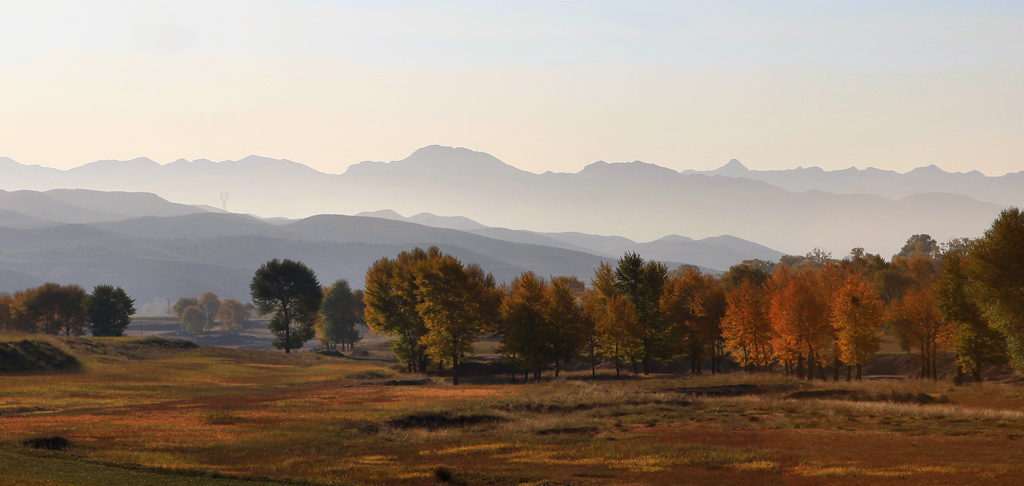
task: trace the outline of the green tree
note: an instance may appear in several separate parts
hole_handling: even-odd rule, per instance
[[[967,266],[972,293],[979,302],[986,318],[1004,336],[1009,360],[1019,374],[1024,374],[1024,243],[1024,212],[1017,208],[1011,208],[1003,211],[981,238],[971,246],[970,255],[971,264]]]
[[[198,305],[203,311],[205,318],[204,330],[208,332],[212,330],[215,324],[221,304],[219,296],[212,292],[205,292],[199,299]]]
[[[250,285],[252,300],[261,316],[273,314],[269,327],[277,336],[274,345],[288,353],[293,349],[301,348],[305,342],[314,337],[314,328],[322,299],[322,289],[313,270],[301,262],[273,259],[260,267],[256,272]]]
[[[982,370],[989,366],[1006,364],[1007,360],[1004,337],[991,326],[979,304],[970,292],[971,284],[969,280],[967,266],[971,257],[964,245],[953,251],[948,251],[943,255],[942,269],[935,285],[935,297],[938,310],[944,318],[952,322],[956,328],[953,334],[952,347],[956,354],[959,368],[971,373],[976,382],[982,381]]]
[[[88,324],[91,329],[93,336],[123,336],[126,328],[131,323],[131,317],[136,311],[134,304],[135,300],[129,297],[121,287],[115,287],[111,285],[100,285],[95,287],[91,295],[86,297],[83,304]]]
[[[640,343],[640,358],[644,374],[648,374],[651,360],[671,357],[671,349],[668,328],[662,319],[660,303],[662,291],[668,274],[667,268],[663,264],[653,261],[645,261],[636,253],[628,252],[620,259],[616,272],[616,286],[622,295],[632,304],[636,314],[636,337]]]
[[[329,350],[336,349],[338,344],[353,346],[359,339],[359,331],[358,326],[362,324],[362,302],[351,289],[349,284],[346,280],[342,279],[335,282],[325,293],[319,312],[320,313],[316,328],[319,342]]]
[[[913,258],[915,257],[929,259],[936,259],[940,257],[941,253],[941,247],[929,234],[915,234],[908,239],[899,253],[893,256],[893,260],[900,257],[907,258]]]

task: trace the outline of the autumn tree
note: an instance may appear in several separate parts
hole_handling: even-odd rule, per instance
[[[258,267],[250,285],[250,291],[252,300],[261,316],[273,314],[268,328],[278,336],[274,343],[275,347],[283,348],[287,354],[292,349],[301,348],[304,343],[314,337],[314,327],[322,299],[322,289],[314,271],[303,263],[287,259],[283,260],[274,259]]]
[[[493,276],[486,274],[476,263],[465,266],[458,259],[445,255],[427,261],[421,268],[416,279],[418,303],[417,310],[428,330],[423,339],[428,353],[452,364],[453,384],[459,385],[462,365],[465,357],[473,352],[473,346],[482,331],[493,323],[497,316],[501,296],[497,289]]]
[[[337,281],[327,289],[320,307],[316,328],[318,341],[329,350],[336,349],[338,344],[353,346],[359,339],[359,326],[363,324],[362,302],[351,289],[347,281],[343,279]]]
[[[769,315],[774,331],[775,341],[773,345],[775,352],[789,361],[796,360],[796,373],[798,377],[812,380],[816,364],[824,377],[824,368],[823,357],[826,351],[835,341],[834,330],[829,319],[829,307],[825,290],[818,284],[815,272],[806,268],[794,273],[784,266],[775,273],[775,289],[772,294]],[[806,376],[803,370],[806,362]]]
[[[496,332],[501,342],[497,351],[504,359],[516,368],[524,370],[527,382],[531,371],[537,375],[547,365],[549,353],[548,335],[550,331],[550,323],[544,307],[547,292],[547,283],[532,272],[525,272],[510,283],[507,297],[503,299],[499,309],[499,316]]]
[[[894,332],[900,337],[901,341],[919,350],[921,362],[920,377],[937,379],[937,356],[940,350],[950,343],[954,329],[951,322],[943,317],[938,310],[931,286],[908,291],[899,301],[893,303],[887,310],[887,319]]]
[[[205,292],[199,299],[198,305],[203,310],[205,321],[204,330],[208,332],[213,329],[220,307],[221,303],[218,295],[212,292]]]
[[[206,318],[205,313],[199,305],[192,305],[184,308],[179,318],[183,330],[190,335],[197,335],[205,330]]]
[[[976,382],[982,381],[982,370],[988,366],[1005,364],[1007,361],[1004,337],[991,326],[978,302],[970,292],[971,284],[967,267],[970,263],[970,255],[966,247],[947,252],[943,256],[942,270],[935,284],[935,297],[937,309],[943,317],[954,324],[952,347],[957,356],[958,367],[964,371],[970,372]]]
[[[582,309],[580,334],[581,340],[581,351],[591,366],[592,377],[596,376],[596,364],[601,357],[600,334],[597,322],[604,311],[604,304],[598,292],[592,289],[586,289],[580,293],[580,300]]]
[[[221,302],[217,317],[222,325],[222,330],[235,333],[242,331],[246,321],[249,317],[249,312],[245,305],[235,299],[226,299]]]
[[[38,287],[28,289],[16,295],[12,318],[17,322],[16,327],[32,332],[40,332],[56,335],[63,333],[67,336],[78,336],[84,334],[87,328],[87,322],[83,302],[87,295],[84,289],[77,285],[62,285],[50,282]]]
[[[642,344],[631,329],[637,326],[637,314],[633,305],[630,301],[620,294],[613,294],[605,298],[603,313],[597,320],[598,340],[605,356],[613,359],[615,365],[616,377],[620,376],[622,362],[627,361],[634,361],[642,351]]]
[[[13,319],[13,315],[15,303],[15,298],[11,295],[4,293],[0,293],[0,330],[9,331],[15,330],[15,323]]]
[[[172,307],[172,311],[175,316],[180,320],[186,308],[194,305],[197,306],[199,305],[199,299],[194,297],[183,297],[178,299]]]
[[[691,373],[700,373],[701,364],[707,356],[711,361],[711,372],[717,372],[720,359],[719,353],[721,341],[721,323],[726,311],[726,297],[721,285],[713,276],[701,274],[699,270],[690,269],[680,276],[669,279],[662,294],[660,303],[663,315],[671,330],[672,338],[677,348],[676,354],[689,356]]]
[[[111,285],[99,285],[94,288],[92,294],[86,297],[83,302],[83,309],[85,313],[88,326],[93,336],[123,336],[126,329],[131,321],[131,317],[136,311],[134,304],[135,300],[129,297],[121,287],[115,287]]]
[[[728,292],[727,297],[728,306],[722,324],[722,334],[729,349],[740,365],[752,372],[760,367],[768,367],[774,359],[772,344],[774,333],[769,316],[770,295],[766,284],[758,284],[755,279],[742,280],[740,284]]]
[[[617,284],[616,272],[609,264],[602,262],[596,270],[592,281],[593,299],[587,308],[595,327],[596,341],[604,356],[613,360],[615,365],[616,377],[620,376],[622,363],[626,361],[634,361],[641,351],[641,343],[637,337],[639,334],[635,329],[638,325],[637,313],[632,303],[623,296]]]
[[[383,258],[373,263],[366,275],[364,300],[365,306],[365,322],[374,331],[398,338],[392,342],[392,349],[399,360],[406,364],[408,371],[426,372],[430,360],[423,339],[428,330],[422,317],[417,309],[420,302],[417,279],[423,265],[434,259],[440,258],[443,254],[436,246],[426,250],[416,248],[410,251],[401,252],[395,259]]]
[[[632,304],[636,317],[635,336],[640,344],[639,358],[642,364],[644,374],[648,374],[651,360],[671,357],[668,328],[662,320],[660,302],[661,296],[668,272],[663,264],[653,261],[644,261],[637,253],[629,252],[620,259],[615,272],[616,278],[616,286],[623,297]]]
[[[874,289],[866,281],[854,275],[848,277],[833,298],[831,305],[831,321],[837,333],[840,359],[849,366],[855,366],[857,380],[862,379],[862,367],[880,348],[881,327],[884,315],[883,305]]]
[[[544,315],[550,326],[551,331],[548,336],[548,340],[550,348],[550,358],[553,362],[557,379],[563,366],[569,361],[579,356],[584,338],[585,317],[581,302],[578,297],[584,287],[583,283],[574,277],[553,277],[548,287],[544,300]]]

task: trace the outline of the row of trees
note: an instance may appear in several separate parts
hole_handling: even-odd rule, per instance
[[[89,332],[96,336],[122,336],[135,312],[134,302],[122,288],[109,285],[97,285],[91,294],[79,285],[62,285],[55,283],[47,283],[40,286],[24,290],[11,295],[0,295],[0,329],[22,332],[72,336],[79,336]]]
[[[670,273],[664,265],[628,252],[615,267],[603,263],[588,286],[576,278],[558,277],[546,280],[528,271],[509,284],[499,286],[476,265],[465,265],[435,248],[414,250],[375,262],[366,275],[366,323],[376,331],[394,336],[393,349],[410,371],[426,371],[430,365],[452,364],[456,384],[460,366],[478,338],[490,334],[500,339],[499,354],[528,377],[553,368],[557,377],[567,361],[585,359],[593,371],[600,360],[614,360],[617,373],[625,364],[647,374],[655,363],[685,360],[692,372],[699,372],[706,362],[717,373],[727,355],[749,371],[778,368],[802,378],[839,379],[845,367],[846,379],[862,377],[862,366],[879,351],[883,334],[890,331],[907,351],[918,351],[922,377],[938,378],[938,359],[946,350],[956,353],[958,368],[980,380],[983,368],[1010,362],[1024,373],[1024,233],[1024,216],[1015,209],[1003,212],[984,237],[977,240],[955,240],[941,246],[927,235],[914,235],[891,261],[857,247],[843,260],[817,249],[804,256],[786,256],[777,263],[752,260],[733,267],[722,277],[703,274],[696,267],[684,266]]]
[[[192,297],[184,297],[177,300],[170,311],[181,321],[182,330],[190,334],[198,334],[204,332],[211,332],[219,321],[221,330],[225,332],[240,332],[244,327],[245,322],[250,317],[252,305],[243,304],[235,299],[227,299],[221,300],[218,295],[212,292],[207,292],[198,298]]]

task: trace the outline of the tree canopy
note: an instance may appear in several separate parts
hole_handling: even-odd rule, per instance
[[[314,327],[322,299],[322,289],[313,270],[303,263],[286,259],[282,260],[274,259],[258,267],[250,285],[251,298],[260,316],[273,315],[268,328],[277,335],[274,345],[288,353],[293,349],[301,348],[305,342],[314,337]]]
[[[121,287],[115,287],[111,285],[100,285],[95,287],[91,295],[86,297],[83,304],[88,324],[94,336],[123,336],[126,328],[131,323],[131,316],[136,312],[134,302]]]

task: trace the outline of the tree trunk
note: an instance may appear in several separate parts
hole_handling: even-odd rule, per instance
[[[797,378],[801,380],[805,379],[804,368],[804,357],[801,353],[798,357],[796,366],[796,370]]]
[[[857,363],[856,368],[856,377],[857,381],[861,381],[862,379],[862,365]]]
[[[840,377],[840,361],[837,354],[834,358],[833,369],[833,381],[838,382]]]
[[[594,348],[592,347],[590,351],[590,359],[592,367],[592,378],[596,377],[596,358]]]
[[[847,365],[847,374],[846,381],[849,382],[851,381],[852,373],[852,367],[851,365]]]
[[[461,364],[458,357],[453,357],[453,366],[452,371],[453,381],[453,385],[459,385],[459,381]]]

